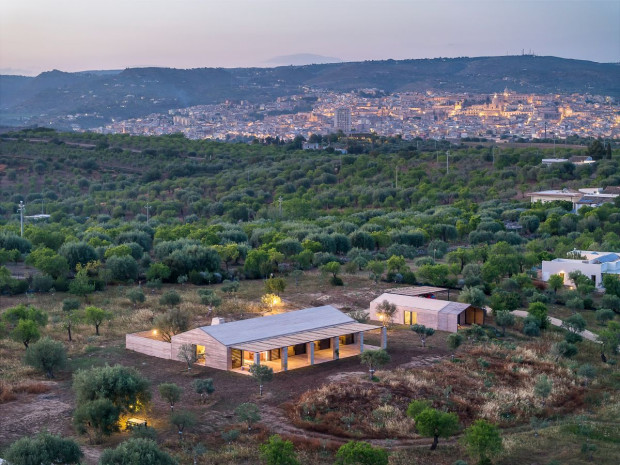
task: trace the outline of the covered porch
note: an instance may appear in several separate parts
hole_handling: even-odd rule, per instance
[[[358,355],[364,351],[381,349],[387,347],[387,333],[385,328],[359,323],[348,323],[318,330],[309,331],[236,345],[229,347],[231,363],[230,370],[244,374],[249,374],[249,367],[254,364],[259,364],[267,366],[273,369],[274,373],[295,369]],[[368,345],[364,343],[364,333],[370,331],[381,331],[381,346]]]

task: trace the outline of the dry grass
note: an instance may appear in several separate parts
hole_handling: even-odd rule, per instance
[[[0,404],[14,400],[17,398],[17,394],[21,393],[32,394],[40,394],[48,392],[52,389],[49,384],[43,382],[33,381],[23,381],[15,383],[11,383],[0,379]]]
[[[410,437],[413,431],[413,422],[405,416],[407,404],[414,399],[427,399],[437,408],[458,413],[462,424],[467,425],[477,418],[483,418],[503,426],[513,426],[527,423],[532,416],[552,417],[580,410],[584,401],[584,389],[572,371],[558,364],[547,356],[552,340],[538,340],[523,346],[515,346],[490,344],[470,346],[454,361],[445,361],[420,370],[401,369],[377,372],[379,381],[375,383],[360,379],[326,385],[303,394],[290,410],[293,421],[300,427],[347,437],[389,438]],[[535,395],[534,388],[538,375],[546,375],[553,384],[552,392],[543,405],[542,400]]]

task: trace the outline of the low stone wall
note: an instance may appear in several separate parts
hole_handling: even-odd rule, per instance
[[[147,355],[165,359],[171,359],[171,344],[167,342],[151,338],[145,336],[149,333],[134,333],[126,335],[126,349],[138,352]]]

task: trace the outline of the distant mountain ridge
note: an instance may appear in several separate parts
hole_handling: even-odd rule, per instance
[[[368,61],[265,68],[214,68],[180,69],[151,67],[126,69],[120,72],[101,71],[70,73],[54,70],[33,77],[0,75],[0,124],[42,123],[60,115],[85,114],[75,121],[85,127],[101,126],[112,119],[125,119],[181,107],[241,99],[258,102],[300,92],[301,87],[313,87],[336,91],[346,91],[364,88],[377,88],[387,92],[436,90],[454,92],[493,93],[508,88],[517,92],[540,93],[586,93],[620,97],[620,65],[559,58],[526,55],[516,56]]]

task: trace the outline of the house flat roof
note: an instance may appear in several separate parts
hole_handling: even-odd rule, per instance
[[[308,331],[304,331],[284,336],[268,338],[250,342],[231,345],[231,348],[254,352],[260,352],[268,350],[296,345],[357,332],[362,332],[382,328],[379,326],[371,325],[354,322],[325,327],[320,329]]]
[[[237,345],[255,341],[291,335],[298,333],[318,330],[332,326],[355,323],[355,320],[334,307],[330,306],[322,306],[279,314],[227,323],[213,326],[204,326],[199,328],[226,346]]]
[[[417,296],[436,293],[443,292],[449,290],[446,288],[435,287],[429,286],[415,286],[411,287],[408,287],[389,289],[385,291],[386,293],[399,295],[412,296]]]
[[[461,313],[466,309],[471,306],[471,304],[434,299],[412,296],[401,295],[388,293],[384,293],[375,300],[380,302],[386,300],[398,306],[407,307],[439,313],[444,313],[457,314]]]

